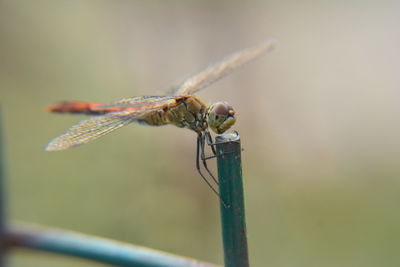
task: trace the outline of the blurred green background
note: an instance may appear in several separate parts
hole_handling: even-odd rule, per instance
[[[8,210],[10,219],[63,228],[151,247],[220,264],[223,260],[218,205],[217,199],[201,180],[195,169],[195,133],[172,127],[155,128],[132,125],[84,146],[61,152],[44,152],[47,142],[83,117],[45,113],[44,106],[62,100],[109,102],[123,97],[158,93],[233,51],[255,44],[267,38],[276,37],[281,41],[277,49],[199,94],[206,101],[227,100],[234,106],[239,115],[235,129],[240,132],[244,149],[243,157],[250,259],[253,266],[325,266],[400,266],[400,178],[400,135],[399,106],[400,62],[399,1],[107,1],[103,0],[57,1],[43,0],[33,1],[0,1],[0,88],[7,148]],[[91,262],[28,251],[12,251],[10,258],[11,266],[99,266]]]

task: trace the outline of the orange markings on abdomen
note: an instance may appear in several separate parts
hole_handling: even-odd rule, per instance
[[[46,109],[48,112],[65,113],[89,114],[102,114],[107,113],[103,110],[96,110],[92,109],[95,107],[103,104],[89,102],[75,101],[64,101],[66,102],[62,102],[48,106]]]
[[[87,114],[93,114],[91,115],[111,113],[112,112],[127,111],[150,108],[155,107],[152,105],[141,106],[135,107],[100,107],[104,105],[104,104],[88,102],[76,101],[66,101],[51,105],[46,108],[46,111],[50,112],[59,113]]]

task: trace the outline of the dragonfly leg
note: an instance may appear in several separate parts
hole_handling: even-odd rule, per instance
[[[212,137],[209,131],[207,130],[205,133],[205,138],[206,136],[207,143],[211,148],[213,155],[216,156],[217,154],[215,149],[215,145],[217,145],[213,142]]]
[[[222,198],[219,192],[215,189],[213,185],[209,182],[201,171],[200,164],[200,160],[202,157],[203,152],[204,154],[204,140],[202,136],[203,135],[199,135],[197,139],[197,143],[196,160],[196,167],[198,172],[202,178],[206,183],[211,190],[215,193],[220,200],[222,204],[223,204],[225,208],[229,208],[229,207]],[[215,179],[207,168],[206,169],[213,179],[216,181]],[[203,166],[204,164],[206,168],[206,163],[205,165],[203,160]]]
[[[217,153],[215,147],[216,143],[214,143],[211,135],[209,131],[206,131],[205,133],[205,137],[207,141],[207,143],[211,148],[213,154],[212,156],[208,156],[203,158],[204,160],[208,160],[214,158],[218,157],[217,156]]]
[[[205,141],[206,135],[203,135],[199,137],[200,141],[200,157],[203,163],[203,165],[205,169],[211,177],[216,184],[219,185],[219,183],[212,173],[209,169],[207,163],[207,159],[209,159],[205,157],[205,153],[204,151],[205,145]]]
[[[213,155],[211,156],[205,157],[202,159],[207,160],[208,160],[216,157],[221,155],[230,153],[232,152],[225,152],[222,154],[217,154],[216,149],[215,150],[216,143],[214,143],[211,135],[209,131],[206,131],[205,134],[207,142],[208,145],[210,146],[213,153]],[[242,151],[244,150],[243,148]]]
[[[212,191],[219,197],[220,197],[219,193],[218,192],[213,186],[206,178],[202,172],[201,171],[200,164],[200,160],[203,149],[201,148],[202,146],[202,136],[199,135],[197,139],[197,143],[196,160],[196,168],[200,175]]]

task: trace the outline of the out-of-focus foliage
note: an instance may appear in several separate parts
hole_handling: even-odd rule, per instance
[[[277,50],[199,94],[207,101],[226,100],[239,112],[236,128],[242,137],[250,258],[253,266],[399,266],[398,241],[400,237],[400,179],[400,144],[399,101],[400,37],[398,30],[399,2],[391,1],[172,1],[13,1],[0,1],[0,95],[5,116],[4,126],[7,143],[8,207],[10,219],[32,222],[112,238],[218,263],[223,263],[217,200],[196,173],[194,163],[195,135],[189,131],[171,127],[153,128],[133,125],[82,147],[53,153],[43,151],[46,143],[82,117],[44,113],[43,107],[59,100],[83,100],[106,102],[129,96],[157,93],[197,70],[235,50],[249,46],[270,37],[280,38]],[[51,255],[15,251],[10,259],[13,266],[93,266],[93,264]]]

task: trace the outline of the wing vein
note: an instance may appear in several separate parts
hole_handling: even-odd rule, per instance
[[[228,75],[228,74],[261,55],[262,54],[270,51],[276,46],[277,40],[271,39],[253,47],[243,50],[239,51],[228,56],[221,61],[209,66],[204,70],[193,76],[183,81],[184,82],[173,91],[175,95],[188,95],[196,93],[200,90],[205,88],[220,79]]]

